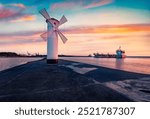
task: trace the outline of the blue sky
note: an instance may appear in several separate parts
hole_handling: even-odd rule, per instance
[[[60,28],[68,38],[68,43],[64,45],[59,41],[59,53],[64,54],[79,54],[84,55],[81,51],[85,51],[85,55],[89,54],[95,52],[109,52],[113,53],[118,46],[120,45],[126,50],[129,55],[150,55],[149,41],[150,35],[150,0],[29,0],[31,1],[23,0],[0,0],[0,27],[1,25],[0,34],[0,51],[12,51],[20,53],[24,53],[29,52],[34,53],[38,52],[44,54],[46,53],[46,43],[40,38],[40,34],[46,31],[46,24],[44,18],[40,15],[38,11],[45,7],[50,14],[50,16],[57,18],[59,20],[64,14],[67,18],[68,22]],[[136,47],[133,45],[135,44],[134,39],[136,42]],[[84,42],[82,43],[78,41]],[[68,48],[70,49],[68,52]]]

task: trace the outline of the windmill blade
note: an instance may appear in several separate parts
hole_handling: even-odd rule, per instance
[[[67,22],[67,20],[65,16],[63,15],[59,22],[59,26]]]
[[[42,9],[38,12],[46,19],[50,19],[50,17],[48,13],[45,8]]]
[[[47,41],[48,36],[52,34],[53,31],[51,30],[52,31],[45,32],[39,36],[41,36],[41,39],[42,37],[44,41]]]
[[[40,35],[41,37],[41,39],[42,37],[44,41],[47,41],[47,32],[44,33]]]
[[[58,30],[57,31],[58,35],[59,35],[63,42],[65,44],[68,39]]]

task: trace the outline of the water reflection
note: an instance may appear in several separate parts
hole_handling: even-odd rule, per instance
[[[148,74],[150,74],[150,58],[127,58],[123,59],[109,58],[101,58],[85,57],[63,57],[62,59],[73,61],[85,63],[94,65],[99,66],[101,66],[111,68],[123,70],[133,72]]]
[[[124,61],[124,59],[116,59],[115,65],[116,69],[123,69]]]

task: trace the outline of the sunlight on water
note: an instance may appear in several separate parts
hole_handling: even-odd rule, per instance
[[[127,58],[123,59],[107,58],[101,58],[85,57],[63,57],[62,59],[73,61],[85,63],[94,65],[99,66],[101,66],[111,68],[122,70],[133,72],[141,73],[146,74],[150,74],[150,58]]]
[[[0,58],[0,71],[11,68],[15,66],[22,65],[20,64],[25,64],[25,63],[37,60],[41,59],[43,58],[18,58],[14,57],[16,58]]]

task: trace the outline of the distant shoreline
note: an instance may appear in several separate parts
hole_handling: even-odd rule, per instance
[[[14,52],[0,52],[0,58],[5,57],[30,57],[28,58],[33,57],[41,57],[46,58],[46,55],[42,55],[38,53],[32,54],[28,53],[27,55],[25,54],[18,54]],[[58,55],[58,57],[95,57],[91,55],[92,54],[86,55],[65,55],[61,54],[63,55]],[[126,58],[150,58],[150,56],[126,56]],[[110,58],[108,57],[99,57],[102,58]]]
[[[35,57],[40,58],[46,58],[46,56],[0,56],[0,58],[37,58]],[[125,58],[150,58],[150,56],[128,56]],[[68,55],[64,56],[57,56],[60,57],[90,57],[88,56],[72,56],[74,55],[70,56],[71,55],[67,56]],[[91,57],[95,58],[92,56],[91,56]],[[107,57],[106,56],[106,58],[107,58]],[[110,58],[109,57],[109,59],[110,59]]]
[[[150,58],[150,56],[128,56],[125,58]]]

